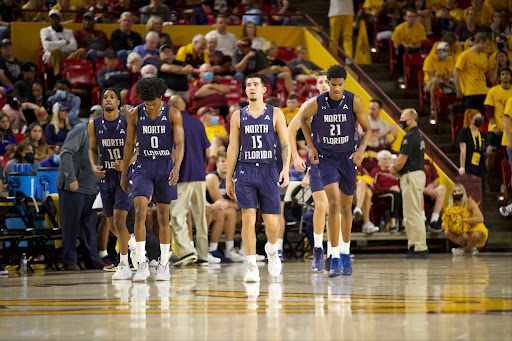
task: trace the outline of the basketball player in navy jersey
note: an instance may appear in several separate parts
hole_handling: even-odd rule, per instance
[[[305,162],[299,155],[297,149],[297,133],[301,126],[300,121],[301,113],[307,105],[307,102],[302,105],[297,114],[290,123],[288,127],[291,152],[291,156],[293,160],[295,169],[303,172],[307,170],[307,174],[304,176],[309,176],[309,186],[311,190],[315,206],[313,217],[314,239],[313,259],[311,266],[312,270],[317,271],[323,271],[323,260],[324,256],[323,245],[323,235],[325,227],[325,220],[328,203],[321,178],[320,172],[318,168],[318,164],[313,164],[308,160]],[[329,89],[326,72],[322,71],[316,78],[316,86],[320,93],[326,93]],[[330,238],[328,238],[328,246],[326,264],[326,268],[331,266],[328,262],[331,255],[331,247]],[[316,133],[312,126],[312,134]]]
[[[329,209],[328,224],[332,247],[332,259],[328,277],[345,276],[350,276],[352,272],[350,257],[350,235],[352,224],[352,201],[356,183],[357,166],[361,164],[367,146],[371,136],[371,128],[361,99],[351,92],[344,89],[347,76],[345,68],[339,65],[332,65],[327,72],[327,78],[329,82],[329,91],[316,96],[316,99],[307,102],[301,115],[301,126],[308,145],[309,160],[313,164],[318,164],[323,184],[329,203]],[[355,139],[356,133],[356,118],[364,131],[359,147]],[[341,256],[340,260],[339,231],[340,222],[342,231]],[[314,126],[315,136],[310,135]]]
[[[167,87],[164,81],[158,78],[143,78],[137,83],[136,91],[144,103],[132,109],[128,115],[128,130],[125,144],[121,183],[122,188],[127,192],[131,191],[136,213],[134,229],[136,241],[138,265],[133,281],[145,281],[150,274],[148,261],[140,261],[145,259],[145,243],[146,233],[145,229],[146,211],[149,198],[152,193],[156,201],[161,255],[155,280],[170,280],[169,264],[171,233],[169,222],[169,203],[177,198],[177,184],[184,151],[184,133],[181,114],[179,110],[162,101],[162,95],[166,92]],[[132,156],[134,152],[135,142],[137,140],[137,159],[134,166],[131,186],[129,185],[126,173]],[[174,143],[174,163],[171,156]]]
[[[120,262],[115,273],[111,279],[116,280],[124,280],[131,279],[131,272],[128,260],[128,243],[130,235],[126,226],[126,220],[128,212],[132,205],[132,201],[128,193],[124,192],[120,186],[121,172],[121,166],[127,129],[127,118],[119,114],[120,96],[118,92],[112,88],[106,88],[101,95],[104,114],[91,121],[88,126],[88,130],[90,138],[89,159],[93,171],[100,180],[98,185],[103,206],[103,211],[109,228],[118,238],[120,253]]]
[[[265,78],[259,74],[254,73],[247,76],[245,80],[246,88],[245,92],[249,100],[249,105],[233,113],[231,121],[230,142],[228,147],[227,158],[228,167],[226,181],[227,194],[232,198],[237,198],[238,208],[242,210],[242,240],[246,251],[249,270],[244,278],[244,282],[259,282],[259,271],[256,264],[256,237],[254,229],[256,217],[256,208],[260,208],[265,224],[268,241],[265,248],[268,258],[268,271],[272,277],[277,277],[281,272],[282,266],[279,258],[277,244],[279,229],[278,217],[280,213],[280,201],[279,188],[287,186],[289,182],[289,146],[287,129],[284,115],[280,109],[266,104],[263,100],[263,95],[267,90]],[[276,165],[276,139],[278,135],[281,146],[281,150],[283,162],[282,169],[279,174]],[[232,181],[236,165],[236,183]]]

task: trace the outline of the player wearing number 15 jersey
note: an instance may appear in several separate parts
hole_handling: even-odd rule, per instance
[[[156,280],[170,280],[169,263],[171,235],[169,223],[170,201],[177,199],[177,184],[184,151],[184,134],[181,112],[161,100],[167,89],[165,82],[158,78],[145,78],[138,81],[136,91],[144,103],[132,109],[128,116],[128,129],[124,152],[125,158],[123,162],[121,184],[124,191],[130,191],[126,172],[130,163],[128,159],[134,154],[135,140],[137,140],[137,160],[134,166],[131,189],[136,213],[134,229],[137,247],[137,259],[141,260],[145,259],[145,242],[146,236],[145,229],[146,211],[149,198],[152,193],[157,203],[161,257],[157,270]],[[149,275],[149,266],[148,261],[139,262],[133,281],[144,281]],[[175,145],[174,162],[170,156]]]

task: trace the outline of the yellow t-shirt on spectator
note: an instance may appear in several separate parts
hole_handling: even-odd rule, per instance
[[[422,24],[416,22],[410,29],[405,21],[397,26],[393,32],[391,39],[392,41],[397,43],[406,47],[413,47],[418,41],[422,41],[427,40],[425,28]]]
[[[226,129],[223,126],[219,125],[214,125],[212,126],[205,126],[205,130],[207,135],[208,140],[211,142],[214,136],[216,135],[223,136],[221,135],[226,135],[228,134]]]
[[[496,85],[490,89],[488,93],[484,102],[484,105],[488,105],[494,107],[494,118],[496,126],[503,132],[503,116],[505,111],[505,107],[507,102],[512,96],[512,88],[505,89],[500,85]]]
[[[454,45],[450,47],[449,53],[449,57],[451,57],[455,59],[462,53],[463,49],[463,48],[462,44],[458,41],[456,41]],[[439,42],[435,42],[431,49],[429,53],[429,55],[436,55],[437,53],[437,47],[441,41],[437,41]]]
[[[65,22],[70,21],[70,20],[74,22],[76,18],[76,14],[75,13],[65,12],[61,12],[61,22]],[[52,9],[55,9],[62,10],[60,4],[59,4],[52,6]],[[70,8],[69,10],[71,10]]]
[[[501,11],[505,10],[506,11],[511,8],[512,8],[512,0],[485,0],[484,5],[486,5],[492,8],[494,12],[495,11]]]
[[[462,93],[466,96],[487,94],[486,75],[488,68],[488,59],[486,54],[482,52],[478,53],[478,54],[469,49],[460,54],[456,61],[455,67],[460,70],[460,82]]]
[[[41,13],[44,19],[39,21],[48,21],[48,10],[45,5],[44,7],[43,5],[45,12],[29,12],[23,11],[22,15],[23,17],[23,21],[28,22],[32,22],[35,17],[36,17],[38,13]],[[29,10],[33,8],[30,6],[30,2],[27,2],[26,4],[22,6],[22,10]]]
[[[507,100],[504,111],[504,116],[508,116],[510,118],[510,122],[509,125],[512,132],[512,97]],[[504,146],[508,145],[508,140],[507,136],[504,131],[502,141],[502,145]]]
[[[490,6],[484,3],[481,9],[477,14],[476,24],[479,26],[484,27],[488,26],[491,24],[492,18],[494,11]],[[464,10],[464,18],[468,17],[467,16],[467,10],[472,9],[472,5]]]
[[[488,59],[489,65],[489,72],[494,72],[494,69],[496,65],[496,56],[498,52],[498,50],[496,50],[490,55]],[[512,52],[510,51],[506,51],[508,56],[508,60],[512,63]]]
[[[424,84],[428,84],[429,78],[428,71],[436,73],[438,72],[442,73],[446,76],[447,74],[452,73],[455,67],[455,62],[453,58],[449,56],[441,60],[437,54],[433,54],[435,55],[430,55],[425,59],[423,67],[424,75]]]
[[[87,8],[95,5],[95,1],[93,0],[70,0],[70,6],[74,6],[73,5],[77,7],[77,9],[81,9],[87,7]]]
[[[464,12],[464,10],[460,8],[457,7],[449,11],[450,15],[460,22],[461,21],[465,21]],[[436,17],[442,10],[442,8],[436,11]]]
[[[200,64],[204,63],[208,64],[210,63],[207,51],[206,49],[202,52],[202,56],[199,54],[194,53],[193,48],[193,43],[191,43],[184,46],[180,47],[176,55],[175,60],[179,61],[186,62],[193,65],[193,62],[201,60],[203,62]]]
[[[363,4],[363,9],[368,10],[375,14],[377,14],[383,6],[384,5],[384,1],[382,0],[365,0]]]
[[[296,108],[293,112],[287,107],[286,107],[282,109],[282,110],[285,116],[286,120],[286,124],[289,125],[298,112],[299,111],[299,107]]]
[[[426,8],[433,12],[438,10],[445,6],[445,1],[443,0],[427,0],[426,3]]]

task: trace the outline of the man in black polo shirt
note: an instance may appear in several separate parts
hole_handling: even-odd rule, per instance
[[[403,213],[408,241],[408,252],[405,258],[428,258],[429,254],[426,242],[426,233],[422,216],[422,205],[423,191],[425,187],[426,179],[424,171],[424,163],[425,143],[419,131],[418,126],[419,116],[415,109],[405,109],[402,113],[400,119],[400,124],[406,133],[402,142],[399,155],[392,169],[400,174],[400,186],[402,191],[403,205]]]
[[[165,96],[180,95],[187,103],[189,99],[187,75],[191,75],[194,70],[193,66],[184,62],[175,60],[174,50],[168,45],[162,45],[159,50],[160,52],[160,59],[157,63],[156,66],[158,70],[158,77],[164,80],[168,88]]]

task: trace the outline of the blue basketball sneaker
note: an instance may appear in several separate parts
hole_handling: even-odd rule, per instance
[[[284,257],[283,250],[278,250],[279,259],[282,261],[284,260]]]
[[[209,252],[213,257],[218,258],[221,260],[221,263],[230,263],[231,261],[231,259],[227,257],[226,257],[218,250],[214,250],[216,251],[211,251]]]
[[[328,272],[330,271],[331,264],[332,258],[332,256],[328,256],[327,258],[326,256],[324,270]]]
[[[351,265],[351,263],[350,254],[341,254],[342,268],[343,266],[342,275],[345,276],[351,276],[353,272]]]
[[[315,247],[314,250],[314,255],[311,267],[313,271],[323,271],[323,256],[324,258],[323,248],[317,247]]]
[[[342,275],[343,271],[343,265],[340,258],[332,258],[331,265],[331,267],[328,274],[328,277],[337,277]]]

